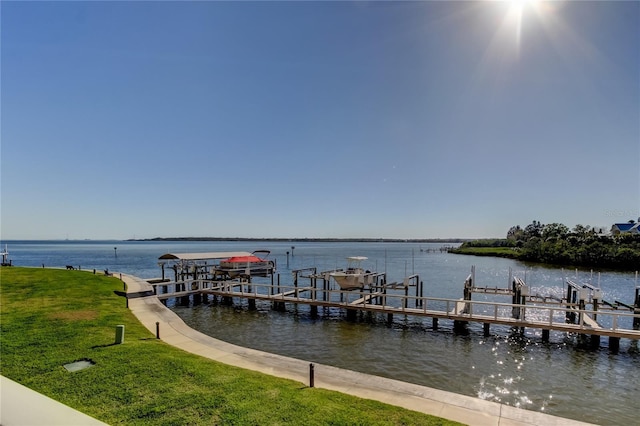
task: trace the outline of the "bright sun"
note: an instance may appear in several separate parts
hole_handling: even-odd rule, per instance
[[[519,51],[521,44],[522,33],[524,16],[529,13],[534,12],[539,18],[544,16],[544,2],[539,0],[510,0],[505,2],[507,9],[505,18],[503,22],[503,26],[510,27],[514,33],[516,48]]]

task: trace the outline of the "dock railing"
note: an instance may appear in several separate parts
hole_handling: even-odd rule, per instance
[[[306,304],[319,307],[338,308],[350,310],[362,310],[390,314],[400,314],[520,327],[538,328],[550,330],[640,339],[640,330],[633,329],[632,323],[640,318],[640,314],[627,312],[580,309],[579,304],[566,302],[555,304],[520,304],[420,296],[411,295],[401,288],[372,287],[358,291],[295,285],[277,285],[277,293],[273,294],[275,286],[270,284],[235,281],[192,280],[180,282],[167,282],[155,284],[156,288],[161,287],[161,291],[156,291],[157,298],[164,299],[199,294],[269,301],[273,302]],[[574,324],[566,322],[567,313],[578,313],[579,321]],[[519,318],[513,318],[512,311],[516,307],[520,309]],[[462,312],[457,312],[457,306],[463,302],[467,308]],[[597,315],[598,323],[590,319]]]

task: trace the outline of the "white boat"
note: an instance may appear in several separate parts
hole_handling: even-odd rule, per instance
[[[12,266],[12,261],[8,259],[9,252],[8,251],[8,247],[6,244],[5,247],[4,251],[0,253],[1,259],[1,266]]]
[[[353,256],[347,258],[347,269],[343,271],[337,271],[330,273],[330,276],[334,278],[342,290],[354,290],[363,288],[365,285],[370,284],[374,274],[369,271],[365,271],[361,266],[362,261],[369,259],[363,256]]]

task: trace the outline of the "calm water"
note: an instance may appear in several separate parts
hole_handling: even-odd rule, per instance
[[[453,334],[451,322],[442,320],[436,332],[431,327],[431,321],[396,315],[392,324],[386,324],[386,317],[360,314],[356,321],[347,321],[344,311],[320,308],[318,318],[311,318],[308,307],[287,306],[287,312],[277,312],[258,302],[256,310],[249,310],[242,301],[231,307],[212,303],[195,306],[169,306],[194,328],[228,342],[298,358],[397,379],[560,416],[601,424],[639,424],[636,401],[640,391],[640,351],[636,341],[622,340],[619,354],[612,355],[607,349],[607,339],[603,338],[599,350],[585,349],[578,345],[575,336],[552,332],[549,343],[541,343],[540,330],[527,330],[524,336],[513,334],[509,328],[493,326],[490,337],[484,338],[481,325],[471,325],[467,336]],[[576,278],[576,272],[528,265],[506,259],[461,256],[426,250],[439,248],[440,244],[392,243],[176,242],[125,242],[121,241],[45,242],[9,241],[8,246],[13,265],[62,267],[68,264],[88,269],[119,271],[148,279],[160,276],[157,258],[163,253],[269,249],[276,260],[282,284],[291,283],[291,269],[314,266],[322,270],[345,266],[345,257],[353,255],[368,256],[365,268],[387,273],[389,281],[401,281],[404,276],[417,273],[423,282],[425,297],[462,298],[462,283],[476,264],[476,285],[506,287],[510,269],[529,283],[534,294],[563,296],[563,277]],[[629,273],[577,271],[577,279],[601,286],[605,300],[633,303],[636,275]],[[475,294],[473,300],[508,300]]]

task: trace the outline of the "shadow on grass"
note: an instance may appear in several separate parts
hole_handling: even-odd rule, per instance
[[[90,348],[92,349],[103,348],[117,345],[119,343],[112,342],[114,343],[99,345],[95,345]]]
[[[104,348],[114,346],[119,345],[119,343],[113,342],[112,343],[99,345],[95,345],[90,347],[92,349]],[[146,338],[141,338],[135,340],[142,341],[154,341],[159,340],[155,337],[150,337]]]

